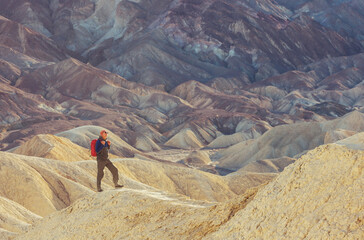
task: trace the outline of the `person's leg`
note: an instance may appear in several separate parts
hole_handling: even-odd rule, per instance
[[[97,189],[98,191],[102,191],[101,186],[101,181],[104,175],[104,170],[106,161],[97,161]]]
[[[110,159],[106,165],[107,168],[109,169],[113,176],[113,181],[115,186],[121,186],[118,183],[119,177],[118,173],[118,169],[114,166],[112,162],[111,163]]]

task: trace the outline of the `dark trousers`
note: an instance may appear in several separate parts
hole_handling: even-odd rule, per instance
[[[97,163],[98,172],[97,173],[97,188],[100,189],[101,187],[101,181],[104,175],[104,168],[106,167],[109,169],[113,176],[113,181],[115,186],[116,184],[117,186],[119,178],[118,174],[118,170],[113,164],[110,160],[105,160],[107,161],[102,160],[98,160]]]

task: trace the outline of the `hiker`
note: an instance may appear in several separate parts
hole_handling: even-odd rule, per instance
[[[123,185],[119,185],[118,182],[119,178],[118,174],[118,170],[108,158],[108,151],[110,148],[110,141],[106,141],[107,137],[107,132],[103,129],[100,133],[99,139],[96,141],[95,148],[97,155],[97,166],[98,170],[97,175],[97,190],[98,192],[102,192],[101,185],[101,181],[104,175],[104,168],[106,167],[109,169],[113,176],[113,180],[115,188],[119,188],[123,187]]]

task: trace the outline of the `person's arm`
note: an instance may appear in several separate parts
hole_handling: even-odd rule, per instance
[[[104,145],[100,143],[102,142],[99,140],[98,139],[95,145],[95,149],[98,154],[102,149],[103,149]]]

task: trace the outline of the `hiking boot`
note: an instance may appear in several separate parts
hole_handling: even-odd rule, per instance
[[[125,186],[123,185],[121,185],[117,184],[116,183],[115,188],[121,188]]]

